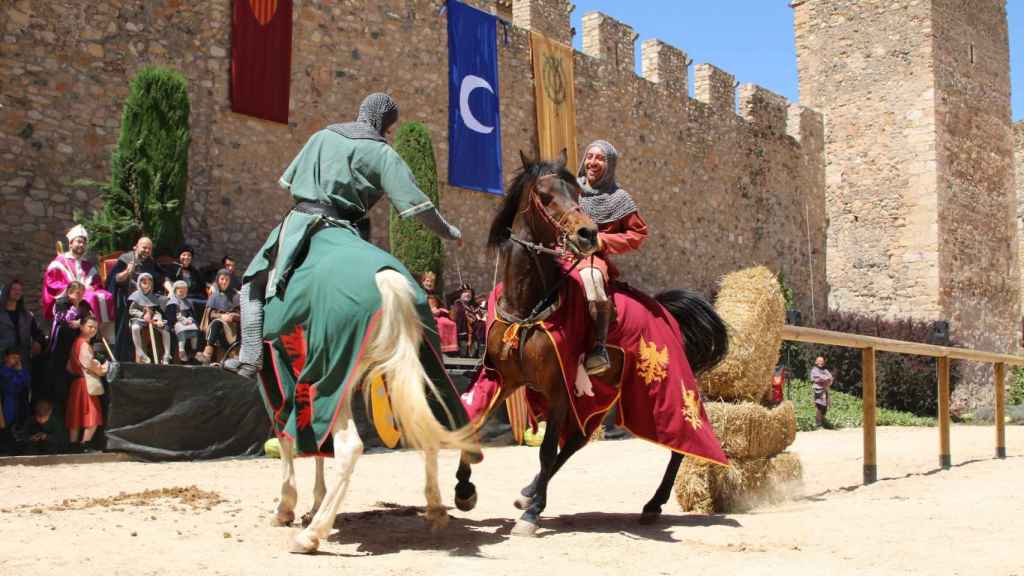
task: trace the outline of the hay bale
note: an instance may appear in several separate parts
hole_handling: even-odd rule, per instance
[[[785,307],[784,299],[776,276],[765,267],[759,266],[730,273],[723,278],[714,307],[729,327],[729,353],[720,364],[701,377],[701,389],[706,399],[759,402],[768,393],[773,372],[778,360],[781,343],[781,329],[784,323]]]
[[[749,402],[740,403],[706,402],[704,407],[724,450],[730,457],[744,460],[767,457],[783,452],[796,438],[796,417],[793,402],[786,401],[771,409]]]
[[[785,452],[772,457],[746,460],[733,459],[729,468],[690,458],[685,459],[674,484],[678,502],[685,511],[707,514],[747,511],[759,506],[781,502],[798,494],[802,487],[802,469],[798,454]]]

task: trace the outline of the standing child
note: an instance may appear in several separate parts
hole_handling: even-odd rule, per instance
[[[107,374],[109,363],[101,364],[94,359],[91,341],[98,331],[98,325],[94,317],[90,317],[82,321],[80,337],[73,344],[68,363],[68,371],[74,376],[69,387],[65,418],[71,444],[74,451],[89,452],[95,448],[86,445],[91,442],[97,429],[103,422],[101,403],[99,397],[103,392],[101,378]]]
[[[194,354],[197,350],[199,332],[194,310],[188,296],[189,285],[184,281],[179,280],[174,282],[171,296],[166,307],[167,319],[174,330],[177,342],[179,360],[183,363],[190,361],[190,353]],[[190,344],[187,351],[186,343]]]
[[[169,364],[171,357],[170,329],[168,328],[167,323],[160,311],[160,305],[158,297],[153,291],[154,281],[152,275],[148,273],[141,273],[138,278],[138,284],[139,288],[128,297],[132,338],[135,346],[137,361],[146,365],[152,361],[145,351],[142,340],[142,333],[144,329],[148,330],[150,325],[159,331],[163,342],[163,364]],[[150,342],[155,351],[156,342]]]
[[[28,371],[22,367],[20,352],[17,348],[11,347],[4,352],[3,364],[0,368],[0,421],[0,453],[12,453],[16,451],[16,442],[14,434],[14,427],[22,425],[27,414],[30,380]]]

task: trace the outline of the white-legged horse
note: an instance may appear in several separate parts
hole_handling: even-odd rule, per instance
[[[426,518],[433,530],[447,526],[448,516],[440,495],[437,475],[439,450],[443,448],[478,451],[468,428],[450,432],[436,420],[427,400],[426,389],[433,386],[418,358],[423,331],[415,307],[414,293],[406,278],[397,272],[385,269],[374,276],[381,296],[381,316],[364,357],[351,381],[361,385],[368,401],[370,386],[366,383],[381,375],[386,383],[392,411],[405,445],[424,451],[426,479]],[[363,445],[352,416],[352,392],[359,386],[350,386],[344,391],[332,431],[336,474],[334,483],[328,488],[325,482],[324,457],[316,456],[316,475],[311,522],[291,539],[289,551],[297,553],[316,552],[320,541],[329,535],[348,486],[356,462],[363,452]],[[280,435],[283,478],[280,499],[271,523],[276,526],[288,526],[294,521],[297,495],[294,466],[294,443],[286,436]]]

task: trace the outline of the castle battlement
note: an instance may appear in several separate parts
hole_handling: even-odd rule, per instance
[[[641,47],[642,73],[643,78],[671,89],[688,91],[688,58],[685,52],[658,39],[650,39],[643,42]]]

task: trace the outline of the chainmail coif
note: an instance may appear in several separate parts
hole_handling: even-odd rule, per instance
[[[617,150],[609,143],[603,140],[596,140],[585,148],[584,158],[581,162],[577,174],[579,183],[582,189],[580,200],[580,205],[584,212],[588,215],[599,225],[616,221],[629,214],[638,210],[637,206],[629,194],[618,185],[615,176],[618,154]],[[600,180],[592,185],[588,183],[586,176],[586,152],[595,147],[600,149],[604,153],[606,160],[606,169]]]
[[[379,141],[385,141],[384,134],[389,126],[397,117],[399,109],[397,105],[391,97],[383,93],[373,93],[366,97],[361,104],[356,121],[352,122],[330,125],[327,129],[352,139],[367,139]]]

